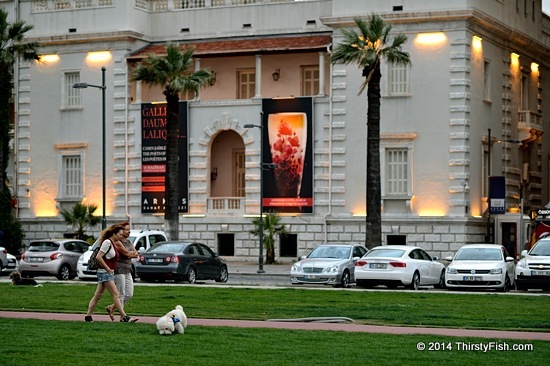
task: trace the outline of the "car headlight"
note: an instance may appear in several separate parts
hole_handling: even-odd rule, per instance
[[[84,259],[82,256],[80,258],[79,256],[78,263],[83,263]]]
[[[323,272],[328,273],[337,273],[339,269],[339,266],[337,265],[332,265],[334,266],[326,267]]]
[[[450,274],[456,274],[458,273],[456,269],[457,268],[453,268],[449,267],[447,269],[447,273]]]
[[[291,271],[296,272],[301,272],[302,270],[301,266],[297,264],[293,264],[295,265],[292,265]]]
[[[502,268],[495,268],[490,270],[490,274],[502,274]]]

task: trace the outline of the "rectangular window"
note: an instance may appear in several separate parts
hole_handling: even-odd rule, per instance
[[[81,89],[73,88],[73,84],[80,82],[80,72],[65,72],[64,77],[65,101],[65,107],[69,108],[80,107],[81,105]]]
[[[386,195],[408,195],[408,183],[409,179],[408,174],[408,150],[405,148],[388,148],[386,151]]]
[[[247,70],[241,70],[237,71],[237,81],[238,79],[237,88],[238,86],[237,93],[237,99],[250,99],[255,96],[255,86],[256,88],[255,79],[256,75],[253,69]]]
[[[491,86],[490,77],[490,63],[487,59],[484,62],[484,100],[489,101],[491,100],[490,91],[491,93],[490,84]]]
[[[301,71],[301,77],[302,81],[301,94],[303,96],[313,96],[319,94],[319,66],[302,66]]]
[[[520,92],[520,100],[521,104],[520,106],[522,111],[526,111],[529,110],[529,95],[528,91],[529,85],[529,79],[527,75],[522,73],[521,77]]]
[[[62,176],[61,189],[62,187],[61,197],[66,198],[81,198],[83,190],[82,165],[81,155],[67,155],[62,157]]]
[[[409,95],[409,75],[410,73],[408,65],[396,64],[390,64],[388,69],[389,89],[388,95],[393,96],[400,96]]]

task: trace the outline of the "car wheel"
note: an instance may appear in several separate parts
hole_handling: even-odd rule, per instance
[[[418,272],[415,272],[413,276],[411,284],[409,285],[409,289],[416,290],[418,290],[420,285],[420,276]]]
[[[440,275],[439,282],[433,287],[441,289],[445,288],[445,270],[442,270],[441,274]]]
[[[58,280],[69,280],[71,275],[70,267],[66,264],[63,264],[59,270],[58,275],[56,276]]]
[[[194,267],[190,267],[187,274],[187,280],[190,284],[194,284],[196,281],[196,270]]]
[[[228,281],[228,271],[226,267],[222,267],[220,271],[219,277],[214,280],[217,282],[222,282],[224,283]]]
[[[341,283],[339,285],[335,285],[335,287],[349,288],[351,285],[350,275],[349,271],[345,270],[342,275],[341,279]]]
[[[508,275],[506,275],[505,278],[505,282],[503,287],[498,290],[501,292],[507,292],[509,290],[510,286],[510,281]]]

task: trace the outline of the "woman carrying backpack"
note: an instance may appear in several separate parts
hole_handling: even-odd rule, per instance
[[[114,271],[117,265],[117,262],[120,255],[114,242],[123,240],[124,227],[120,225],[113,225],[103,231],[100,238],[101,246],[97,256],[99,267],[97,272],[98,284],[94,295],[90,301],[85,319],[86,322],[93,322],[92,315],[106,288],[110,293],[113,300],[114,306],[118,311],[121,317],[120,322],[134,322],[138,320],[129,316],[125,313],[121,302],[119,293],[114,282]],[[110,315],[112,321],[115,317]]]

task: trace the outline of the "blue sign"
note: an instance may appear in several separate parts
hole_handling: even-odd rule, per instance
[[[489,214],[505,214],[506,210],[506,196],[505,177],[501,176],[489,176]]]

